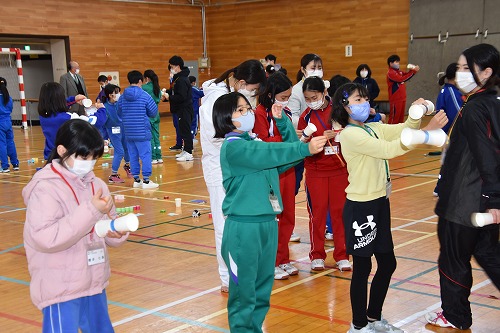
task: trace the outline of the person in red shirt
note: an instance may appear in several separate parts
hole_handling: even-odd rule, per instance
[[[269,76],[264,90],[259,96],[259,104],[255,111],[255,123],[253,131],[260,140],[267,142],[283,142],[282,137],[275,123],[271,111],[272,104],[278,104],[282,106],[291,120],[291,111],[286,108],[292,92],[292,88],[293,84],[287,76],[280,72],[275,72]],[[275,269],[275,279],[278,280],[288,279],[290,275],[298,275],[298,270],[290,261],[288,244],[295,226],[295,187],[296,183],[295,170],[293,167],[280,174],[280,191],[283,203],[283,212],[277,216],[279,222],[278,227],[278,245]]]
[[[333,256],[340,271],[351,271],[351,266],[346,251],[344,227],[342,215],[346,196],[345,190],[348,184],[348,175],[345,161],[342,156],[339,143],[334,140],[337,133],[330,119],[332,107],[331,100],[326,94],[325,85],[321,78],[312,76],[305,80],[302,88],[305,100],[308,107],[299,118],[298,130],[304,130],[311,122],[318,130],[307,138],[325,135],[328,140],[323,153],[305,158],[305,183],[309,216],[309,225],[311,248],[309,255],[311,262],[311,270],[319,271],[324,270],[325,266],[326,253],[324,247],[325,239],[324,235],[327,212],[330,213],[332,224],[334,242],[335,246]]]
[[[404,121],[406,98],[406,89],[405,82],[412,78],[420,69],[418,65],[408,65],[409,69],[408,73],[400,70],[400,57],[397,55],[392,55],[386,60],[389,67],[387,74],[387,80],[389,101],[390,105],[389,118],[388,124],[394,124],[403,123]]]

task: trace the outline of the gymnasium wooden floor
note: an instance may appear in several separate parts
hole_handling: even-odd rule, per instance
[[[162,142],[165,164],[153,166],[153,180],[162,184],[156,192],[132,189],[132,180],[127,179],[125,184],[108,185],[113,194],[124,194],[125,202],[115,203],[117,207],[141,205],[140,229],[133,233],[124,247],[109,250],[112,270],[110,285],[107,290],[111,317],[117,332],[229,332],[226,308],[227,297],[221,294],[215,255],[213,226],[209,214],[208,195],[202,175],[200,143],[195,143],[194,162],[176,162],[168,147],[173,144],[171,118],[162,118]],[[425,156],[427,152],[438,150],[431,147],[422,147],[389,163],[393,179],[392,210],[392,225],[398,265],[385,303],[383,315],[392,323],[405,329],[407,333],[422,332],[447,332],[452,330],[436,328],[425,324],[423,313],[440,308],[439,283],[436,261],[438,254],[436,231],[437,218],[433,211],[436,199],[431,195],[439,169],[439,157]],[[290,243],[291,256],[300,270],[299,275],[284,281],[276,281],[271,299],[271,307],[264,324],[265,332],[346,332],[351,318],[349,287],[351,274],[333,269],[332,242],[327,240],[328,255],[326,272],[311,273],[308,259],[309,241],[307,225],[308,221],[304,191],[297,196],[297,231],[302,238],[302,243]],[[29,277],[22,237],[25,209],[20,193],[35,172],[35,168],[42,166],[43,136],[38,126],[29,131],[14,130],[21,171],[0,175],[1,198],[0,209],[0,332],[41,332],[42,314],[32,305],[29,294]],[[470,332],[485,333],[500,332],[500,294],[474,261],[474,286],[471,298],[474,323]],[[95,173],[104,179],[108,177],[111,168],[103,168],[102,163],[111,163],[110,159],[102,159],[96,164]],[[173,200],[182,197],[182,208],[176,209]],[[40,162],[30,166],[26,161],[33,157],[39,158]],[[191,216],[194,209],[200,210],[202,214],[198,219]]]

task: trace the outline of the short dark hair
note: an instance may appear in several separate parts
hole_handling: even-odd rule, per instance
[[[141,81],[145,81],[144,80],[143,74],[139,71],[135,70],[131,70],[127,75],[128,80],[130,84],[138,84],[140,80]]]
[[[272,61],[276,62],[277,58],[276,56],[272,54],[269,54],[265,56],[265,60],[268,61]]]
[[[387,60],[387,64],[390,65],[390,63],[397,61],[400,61],[400,57],[398,55],[392,54],[394,55],[389,56]]]
[[[303,92],[308,91],[315,91],[319,92],[324,93],[325,89],[325,85],[322,79],[316,76],[312,76],[305,79],[303,85],[302,90]]]
[[[45,82],[41,87],[39,97],[38,108],[38,112],[39,116],[47,118],[60,113],[68,111],[66,100],[65,90],[59,83],[55,82]]]
[[[361,70],[366,69],[368,72],[367,78],[371,77],[372,73],[371,69],[370,68],[367,64],[361,64],[357,67],[356,72],[356,76],[358,77],[362,76],[360,74]]]
[[[223,95],[216,100],[213,106],[213,110],[212,119],[215,130],[214,138],[224,138],[226,134],[236,129],[232,121],[232,114],[236,111],[238,104],[238,100],[243,97],[248,105],[250,105],[245,96],[238,92],[233,92]]]
[[[100,157],[103,155],[104,147],[104,142],[100,133],[99,130],[88,122],[80,119],[74,119],[66,121],[57,132],[54,147],[46,163],[50,163],[55,159],[60,159],[62,164],[71,155],[75,154],[75,157],[81,156],[85,158],[90,155],[95,159]],[[57,148],[60,144],[67,149],[66,153],[61,156],[57,153]]]
[[[293,85],[289,78],[282,73],[278,71],[270,75],[268,79],[265,87],[262,93],[260,94],[258,99],[260,104],[264,106],[267,109],[271,108],[274,101],[276,95],[289,89],[293,87]]]
[[[182,58],[180,56],[174,55],[169,60],[169,64],[176,66],[184,67],[184,62]]]
[[[197,81],[195,76],[190,76],[188,77],[191,84]]]
[[[112,84],[109,84],[105,86],[104,91],[106,98],[106,100],[109,100],[109,97],[110,95],[115,93],[117,89],[119,91],[120,91],[120,87],[116,85]]]
[[[104,82],[108,81],[108,80],[107,76],[103,75],[99,75],[97,79],[98,82]]]
[[[369,97],[369,93],[366,87],[360,84],[356,83],[346,83],[338,88],[334,94],[332,98],[332,107],[331,120],[335,121],[344,127],[348,125],[349,113],[345,110],[346,103],[347,98],[353,94],[356,90],[360,92],[361,97]]]
[[[338,75],[334,75],[329,81],[330,83],[330,87],[328,88],[327,89],[329,96],[333,96],[338,88],[346,83],[348,83],[352,81],[348,78],[339,74],[336,74]]]
[[[310,62],[314,61],[315,64],[319,64],[318,63],[322,65],[322,59],[316,54],[305,54],[301,59],[300,63],[301,67],[298,72],[296,77],[297,81],[297,82],[301,81],[304,75],[301,69],[305,69]]]

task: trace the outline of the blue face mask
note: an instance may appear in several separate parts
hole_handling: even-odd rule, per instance
[[[238,118],[232,118],[233,123],[234,121],[241,123],[240,127],[237,127],[237,129],[242,131],[245,132],[251,131],[253,129],[255,122],[255,117],[254,113],[249,111],[247,114]]]
[[[364,122],[367,120],[370,113],[370,105],[368,101],[365,102],[361,104],[356,104],[350,105],[348,106],[352,112],[350,116],[352,119],[360,122]]]

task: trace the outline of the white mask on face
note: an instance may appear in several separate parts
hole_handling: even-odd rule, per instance
[[[121,95],[120,93],[116,93],[115,96],[115,101],[118,101]]]
[[[316,77],[322,78],[323,76],[323,70],[319,69],[317,70],[307,70],[307,74],[306,78],[309,77],[314,76],[318,76]]]
[[[288,105],[289,101],[290,100],[284,101],[280,101],[275,99],[274,103],[282,106],[282,108],[284,108]]]
[[[360,75],[362,78],[366,78],[368,74],[368,71],[364,70],[362,71],[360,71]]]
[[[474,79],[472,72],[461,72],[457,71],[456,74],[455,81],[457,85],[460,90],[467,94],[471,92],[473,89],[477,87],[477,84]]]
[[[84,160],[76,159],[75,157],[71,156],[69,157],[72,158],[74,163],[72,169],[65,161],[65,165],[68,170],[74,174],[82,178],[86,175],[93,170],[96,160]]]
[[[245,96],[248,101],[249,101],[251,106],[254,107],[256,106],[256,97],[254,96],[255,92],[253,90],[251,91],[248,90],[243,88],[241,88],[237,91],[240,93],[244,96]]]
[[[310,103],[306,102],[306,104],[309,108],[313,110],[317,110],[321,108],[324,103],[324,99],[323,98],[320,100],[318,100]]]
[[[81,69],[76,69],[75,72],[75,74],[79,74],[80,70]]]

